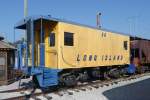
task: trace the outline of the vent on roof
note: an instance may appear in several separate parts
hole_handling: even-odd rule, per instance
[[[101,14],[102,13],[98,12],[96,18],[97,27],[100,28],[101,28],[100,18]]]

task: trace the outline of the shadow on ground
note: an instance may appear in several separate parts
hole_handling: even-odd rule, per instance
[[[150,79],[149,79],[142,81],[128,85],[121,87],[116,88],[103,92],[103,95],[107,98],[109,99],[107,100],[150,100]]]

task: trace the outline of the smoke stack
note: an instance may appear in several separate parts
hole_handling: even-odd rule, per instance
[[[100,28],[101,28],[101,27],[100,23],[101,25],[100,20],[101,13],[99,12],[98,11],[96,18],[97,16],[96,20],[97,18],[96,22],[97,20],[97,27]]]

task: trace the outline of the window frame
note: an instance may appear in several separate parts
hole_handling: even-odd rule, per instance
[[[51,47],[55,47],[56,43],[56,36],[54,32],[51,32],[49,35],[49,46]],[[51,34],[53,37],[53,42],[51,42]]]
[[[123,41],[123,46],[124,50],[128,50],[128,41]]]
[[[64,32],[64,46],[74,46],[74,33],[71,32]],[[66,38],[68,38],[67,40]],[[69,43],[71,41],[71,43]],[[68,36],[67,35],[68,35]],[[69,36],[70,35],[70,36]],[[70,39],[70,40],[69,40]]]

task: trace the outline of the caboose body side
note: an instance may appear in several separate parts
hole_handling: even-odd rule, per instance
[[[90,27],[85,27],[77,25],[70,24],[62,22],[60,22],[58,23],[60,39],[58,39],[60,45],[59,46],[59,58],[58,56],[59,62],[58,60],[59,68],[58,66],[59,69],[76,68],[90,67],[107,66],[130,64],[129,57],[129,51],[130,53],[129,44],[129,36],[126,36],[110,32],[96,29],[88,28]],[[69,41],[66,40],[68,39]]]
[[[42,26],[43,28],[42,33],[45,36],[41,36],[40,31],[41,26],[40,25],[40,21],[35,24],[35,41],[34,43],[36,48],[34,53],[35,57],[34,56],[35,61],[35,65],[38,66],[40,65],[40,59],[45,61],[43,62],[44,66],[48,68],[62,69],[90,67],[105,66],[122,65],[131,63],[130,62],[129,57],[130,48],[129,50],[129,36],[127,36],[119,34],[112,32],[96,29],[91,28],[63,22],[57,22],[49,21],[48,23],[43,20],[43,24]],[[39,44],[43,44],[45,48],[42,59],[40,56]],[[42,37],[44,42],[40,42],[41,37]]]
[[[110,67],[110,68],[127,65],[130,64],[130,46],[129,48],[130,39],[128,35],[117,34],[117,33],[87,26],[69,22],[56,19],[49,17],[45,17],[41,16],[36,18],[28,18],[20,22],[16,25],[16,28],[21,29],[25,29],[27,34],[27,43],[24,44],[27,46],[20,47],[20,51],[25,50],[25,66],[22,66],[22,64],[18,64],[20,65],[22,69],[25,68],[27,73],[34,76],[38,80],[39,84],[41,87],[45,87],[55,85],[57,85],[59,81],[59,77],[61,72],[65,72],[65,70],[69,70],[69,77],[72,75],[71,71],[72,73],[72,69],[82,70],[82,69],[86,69],[86,71],[93,70],[90,68],[106,68]],[[22,56],[23,52],[21,52],[19,58],[20,58],[20,62],[22,62]],[[78,75],[71,77],[71,79],[76,76]],[[85,70],[84,71],[83,73],[85,74]]]

